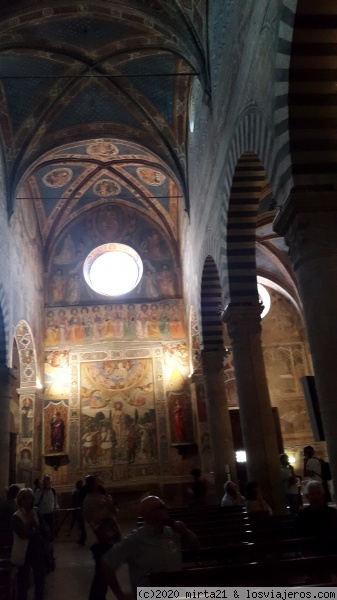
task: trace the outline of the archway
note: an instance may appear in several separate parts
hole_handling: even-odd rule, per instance
[[[270,401],[262,350],[260,318],[262,310],[257,287],[257,274],[255,249],[256,243],[256,229],[259,206],[262,197],[268,193],[268,182],[265,171],[258,157],[252,152],[245,152],[238,162],[234,174],[228,211],[227,232],[228,290],[230,301],[224,312],[224,320],[227,324],[233,352],[233,358],[240,412],[240,419],[244,446],[247,454],[247,469],[248,479],[258,481],[276,512],[284,511],[284,504],[279,474],[278,446]]]
[[[208,414],[208,423],[213,457],[215,489],[218,500],[222,495],[224,482],[229,478],[236,479],[236,474],[232,433],[224,385],[223,359],[224,349],[222,325],[220,315],[222,307],[222,298],[219,274],[214,260],[211,256],[207,256],[204,265],[201,282],[201,301],[202,335],[203,348],[202,353],[202,363]]]

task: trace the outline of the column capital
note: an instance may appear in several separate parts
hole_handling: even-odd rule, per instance
[[[201,357],[203,368],[209,372],[217,373],[223,370],[223,361],[225,354],[225,350],[226,349],[222,348],[218,350],[201,350]]]
[[[337,191],[325,192],[313,192],[309,191],[300,193],[296,192],[290,193],[287,199],[274,219],[273,226],[274,231],[284,236],[296,217],[302,214],[306,214],[307,215],[315,213],[337,212]]]
[[[289,248],[289,254],[295,270],[296,270],[306,262],[320,258],[325,258],[337,255],[337,241],[336,237],[337,223],[337,191],[320,193],[315,192],[295,193],[290,195],[275,219],[273,226],[274,230],[284,236],[285,241]]]
[[[222,321],[227,324],[228,332],[233,343],[238,337],[242,338],[248,334],[257,333],[261,333],[261,313],[263,308],[261,304],[257,305],[243,305],[231,303],[225,308],[222,314]]]

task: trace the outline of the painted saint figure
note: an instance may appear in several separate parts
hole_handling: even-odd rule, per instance
[[[65,434],[65,425],[63,420],[61,417],[61,413],[58,411],[52,418],[50,421],[51,451],[62,452],[64,448]]]
[[[175,431],[178,441],[186,441],[186,435],[183,417],[183,408],[180,403],[179,399],[176,399],[175,402],[173,410],[174,416],[174,423]]]
[[[117,447],[121,447],[122,445],[122,430],[123,416],[124,418],[122,407],[123,406],[121,402],[118,401],[114,403],[114,410],[113,412],[111,422],[112,420],[112,427],[115,434],[116,439],[117,443]]]

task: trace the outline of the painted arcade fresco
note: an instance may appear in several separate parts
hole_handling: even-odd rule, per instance
[[[185,339],[185,328],[182,301],[174,300],[152,303],[137,303],[98,306],[72,307],[67,307],[55,309],[46,309],[45,343],[47,347],[61,346],[65,345],[72,346],[79,344],[88,344],[107,341],[158,340]]]
[[[127,296],[135,302],[140,301],[150,301],[177,298],[180,294],[180,282],[171,250],[168,243],[160,232],[151,225],[138,211],[116,204],[103,203],[98,208],[87,212],[75,221],[60,238],[51,255],[47,280],[47,296],[46,301],[49,306],[58,306],[97,303],[102,301],[102,296],[96,293],[86,284],[83,274],[83,264],[86,257],[94,248],[106,243],[117,242],[132,246],[140,256],[143,262],[143,276],[137,287]],[[106,194],[113,195],[113,182],[103,179],[95,184],[101,186],[99,191],[106,190]]]
[[[292,303],[286,298],[274,290],[268,289],[271,299],[271,309],[262,321],[262,340],[263,352],[270,396],[272,406],[277,407],[279,415],[282,434],[285,446],[290,447],[297,446],[301,447],[313,441],[312,433],[300,377],[311,374],[311,369],[306,342],[302,339],[301,334],[303,328],[299,314]],[[229,347],[224,360],[224,368],[225,382],[228,405],[234,407],[238,405],[232,350]],[[225,337],[229,345],[229,339]]]

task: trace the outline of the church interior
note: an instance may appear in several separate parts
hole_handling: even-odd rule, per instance
[[[332,0],[103,0],[68,1],[64,0],[2,0],[0,11],[0,407],[1,489],[16,481],[30,488],[36,478],[51,472],[57,493],[65,501],[78,479],[97,473],[107,489],[126,499],[150,491],[182,505],[191,470],[199,466],[219,502],[225,480],[258,480],[276,514],[285,508],[279,477],[279,452],[287,452],[299,477],[303,472],[303,446],[311,443],[320,457],[327,457],[337,486],[336,385],[337,307],[337,220],[336,89],[337,7]],[[314,381],[318,400],[314,405],[322,421],[322,431],[317,431],[307,384]]]

